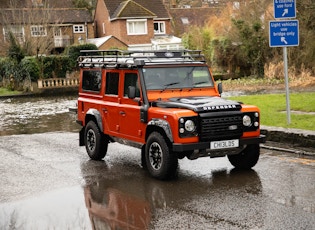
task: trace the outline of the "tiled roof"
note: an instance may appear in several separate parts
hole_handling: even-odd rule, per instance
[[[169,19],[170,17],[164,5],[161,0],[133,0],[129,2],[133,2],[139,5],[147,11],[146,13],[147,15],[149,11],[150,12],[157,16],[158,19]],[[124,4],[126,4],[130,1],[122,0],[103,0],[108,10],[111,19],[113,19],[117,17],[119,10],[123,8]],[[138,16],[139,18],[139,15],[135,14],[131,15],[129,11],[128,15],[133,18]],[[141,14],[145,15],[143,10],[142,10]],[[126,13],[127,15],[127,10]]]
[[[0,11],[0,19],[1,17],[0,23],[6,24],[10,23],[15,24],[23,24],[28,23],[33,24],[37,23],[46,24],[53,24],[58,23],[62,24],[71,23],[80,23],[91,22],[94,20],[88,10],[84,9],[7,9]]]
[[[139,4],[132,0],[128,0],[128,1],[121,2],[121,3],[112,16],[113,18],[117,18],[144,17],[148,18],[149,17],[156,17],[156,15],[152,12],[146,8],[145,8]]]

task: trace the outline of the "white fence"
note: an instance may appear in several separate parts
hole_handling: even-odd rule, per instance
[[[75,87],[79,86],[79,78],[51,78],[49,79],[42,79],[38,80],[38,87],[39,89],[48,88],[54,88],[71,87]]]

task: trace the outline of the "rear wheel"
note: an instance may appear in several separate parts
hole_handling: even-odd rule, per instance
[[[145,149],[145,154],[146,166],[150,174],[154,177],[158,179],[169,179],[174,177],[176,173],[178,165],[178,160],[176,154],[172,153],[165,139],[161,134],[157,132],[153,132],[149,137]]]
[[[230,162],[235,168],[242,169],[249,169],[255,166],[258,161],[260,153],[260,149],[259,144],[251,144],[253,145],[248,145],[242,152],[236,155],[228,155],[228,158]]]
[[[108,145],[108,141],[105,135],[100,131],[98,126],[96,125],[94,121],[89,121],[85,128],[85,134],[84,136],[85,140],[85,144],[86,150],[90,158],[94,160],[102,160],[105,156],[107,152]]]

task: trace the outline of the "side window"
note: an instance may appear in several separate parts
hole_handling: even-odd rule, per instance
[[[100,92],[102,79],[102,74],[100,70],[84,70],[83,72],[82,85],[82,89],[86,91],[89,91]]]
[[[117,72],[107,72],[106,75],[106,83],[105,94],[118,95],[118,91],[119,77],[119,73]]]
[[[135,73],[127,73],[125,74],[124,85],[124,96],[127,97],[128,93],[128,87],[131,86],[135,86],[136,88],[136,97],[140,97],[140,92],[139,88],[138,75]]]

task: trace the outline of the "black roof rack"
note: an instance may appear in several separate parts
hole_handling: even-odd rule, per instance
[[[132,68],[138,66],[142,66],[148,64],[166,63],[174,62],[178,63],[197,62],[205,62],[204,56],[200,50],[156,50],[134,51],[110,50],[80,50],[81,56],[79,56],[78,61],[80,67],[119,67],[119,66]]]

